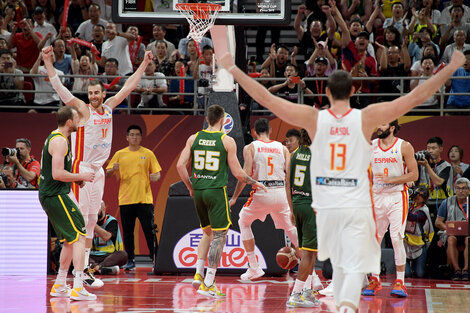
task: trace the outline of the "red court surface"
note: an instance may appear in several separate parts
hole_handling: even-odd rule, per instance
[[[137,268],[137,271],[111,276],[101,276],[106,285],[99,289],[87,289],[99,296],[96,301],[72,301],[62,298],[50,298],[49,291],[56,276],[33,277],[19,276],[0,276],[0,312],[32,312],[36,313],[49,312],[59,313],[72,312],[76,313],[95,312],[130,312],[137,313],[160,312],[247,312],[251,313],[264,312],[335,312],[333,298],[319,297],[322,304],[320,308],[308,309],[299,308],[293,309],[286,308],[285,304],[295,279],[295,275],[279,277],[266,277],[250,283],[240,282],[238,276],[217,276],[217,286],[228,295],[225,300],[215,300],[198,295],[191,285],[192,276],[160,276],[146,275],[150,268]],[[383,276],[383,288],[376,297],[361,297],[359,312],[404,312],[423,313],[427,312],[470,313],[470,282],[457,282],[422,279],[408,279],[406,283],[409,295],[407,299],[398,299],[388,296],[394,280],[394,275]],[[70,285],[72,280],[69,274]]]

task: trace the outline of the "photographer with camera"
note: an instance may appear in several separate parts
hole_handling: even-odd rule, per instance
[[[16,148],[2,148],[2,154],[5,158],[5,160],[13,169],[13,174],[15,178],[15,186],[10,188],[23,188],[32,189],[38,187],[37,180],[40,173],[40,163],[30,155],[31,149],[31,142],[26,138],[20,138],[16,140]]]
[[[428,189],[424,186],[419,186],[409,190],[411,201],[410,209],[408,213],[405,230],[404,245],[406,253],[406,262],[405,277],[414,277],[421,278],[425,277],[426,273],[427,251],[432,241],[434,234],[434,230],[428,207],[426,205],[429,194]]]
[[[427,140],[426,150],[415,152],[415,157],[419,166],[419,172],[418,185],[423,185],[427,187],[429,192],[428,206],[431,212],[435,212],[442,201],[447,198],[453,195],[453,176],[454,178],[452,167],[449,163],[441,158],[441,154],[443,150],[443,140],[439,137],[433,137]]]
[[[13,169],[12,167],[8,165],[4,165],[1,169],[0,174],[0,189],[11,189],[15,188],[16,185],[13,173]]]

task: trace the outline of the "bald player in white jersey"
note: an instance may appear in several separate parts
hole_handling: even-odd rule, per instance
[[[85,184],[84,188],[79,188],[77,184],[72,185],[73,190],[86,224],[85,265],[89,264],[89,255],[98,213],[100,209],[104,188],[105,175],[102,166],[108,158],[111,150],[112,134],[112,112],[136,87],[153,56],[150,50],[146,52],[142,63],[133,75],[129,77],[124,85],[117,94],[109,98],[103,103],[106,93],[102,82],[98,80],[91,80],[88,87],[88,96],[90,103],[86,103],[74,96],[63,86],[58,77],[51,61],[51,56],[53,52],[52,45],[42,50],[43,59],[52,86],[66,105],[73,107],[78,111],[80,120],[77,134],[72,137],[72,150],[74,157],[73,172],[90,172],[95,173],[95,180],[91,183]],[[101,287],[103,282],[95,278],[88,267],[85,271],[87,278],[84,282],[91,287]]]
[[[240,85],[253,99],[289,124],[296,125],[307,130],[312,141],[311,174],[313,206],[317,213],[318,260],[324,260],[330,256],[333,269],[334,299],[340,313],[355,313],[358,306],[364,274],[379,271],[380,251],[373,215],[371,195],[370,161],[372,150],[370,139],[377,125],[391,122],[432,96],[466,60],[461,52],[455,51],[449,64],[411,92],[390,102],[373,104],[361,110],[350,108],[350,98],[354,93],[351,74],[345,71],[335,71],[328,78],[326,93],[331,105],[330,109],[321,111],[310,106],[293,103],[273,95],[264,87],[251,78],[234,64],[232,55],[228,52],[226,27],[222,26],[213,26],[210,31],[219,65],[229,71]],[[332,9],[338,14],[334,1],[331,1]]]
[[[290,165],[290,155],[288,149],[279,142],[270,139],[271,130],[268,119],[261,118],[256,121],[254,126],[257,137],[257,140],[244,147],[243,153],[244,157],[244,170],[248,173],[252,173],[252,178],[264,184],[267,188],[267,192],[260,193],[253,190],[249,198],[242,209],[239,215],[239,224],[241,236],[249,262],[249,267],[245,274],[240,275],[242,280],[252,280],[260,277],[264,275],[264,271],[260,268],[255,255],[255,241],[253,233],[251,229],[251,224],[257,219],[263,222],[269,213],[277,229],[283,229],[295,247],[298,247],[297,229],[293,223],[293,219],[292,210],[289,205],[285,188],[286,184],[286,172]],[[229,203],[230,207],[234,204],[246,184],[238,181],[233,195]]]
[[[373,155],[371,160],[373,177],[373,190],[374,208],[377,226],[377,233],[380,244],[390,224],[390,237],[393,245],[397,275],[393,288],[390,294],[396,297],[407,297],[407,291],[404,284],[404,280],[406,261],[406,254],[403,241],[408,211],[408,200],[407,183],[418,180],[418,170],[417,163],[414,157],[414,149],[410,143],[394,136],[400,129],[397,119],[387,124],[383,124],[379,126],[376,133],[378,138],[372,141]],[[362,294],[366,296],[374,296],[378,291],[382,289],[379,276],[380,272],[373,272],[369,282],[369,286],[364,289]]]

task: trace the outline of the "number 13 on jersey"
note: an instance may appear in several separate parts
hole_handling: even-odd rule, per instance
[[[342,171],[345,170],[346,164],[346,148],[347,148],[346,144],[340,143],[330,143],[330,150],[331,154],[330,161],[330,170]]]

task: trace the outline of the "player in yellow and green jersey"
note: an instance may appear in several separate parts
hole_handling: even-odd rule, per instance
[[[230,217],[227,194],[228,172],[229,168],[234,176],[239,180],[252,185],[256,188],[266,189],[263,185],[253,179],[244,172],[236,156],[236,144],[234,140],[221,131],[225,114],[224,109],[216,104],[208,107],[206,120],[209,124],[208,128],[190,136],[181,154],[177,164],[178,173],[193,197],[197,213],[203,232],[203,236],[198,246],[198,256],[196,272],[193,283],[194,287],[198,289],[198,293],[210,297],[218,298],[226,295],[218,290],[214,282],[216,270],[225,244],[228,230],[232,223]],[[208,258],[208,268],[204,279],[204,266],[206,258]],[[191,161],[191,178],[189,175],[187,167]]]

